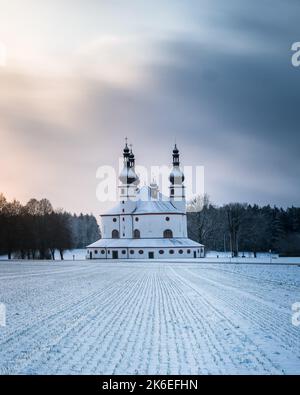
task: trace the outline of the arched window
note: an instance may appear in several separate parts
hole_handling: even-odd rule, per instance
[[[140,237],[140,231],[137,229],[135,229],[133,233],[133,237],[136,239],[139,239]]]
[[[112,233],[112,238],[114,239],[118,239],[119,237],[119,231],[117,230],[113,230]]]
[[[163,237],[166,238],[173,238],[173,234],[172,230],[168,229],[163,232]]]

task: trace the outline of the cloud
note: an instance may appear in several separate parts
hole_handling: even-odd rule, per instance
[[[266,1],[249,3],[246,10],[236,0],[229,4],[220,2],[172,2],[172,12],[167,16],[171,3],[154,4],[154,10],[162,9],[154,24],[144,8],[139,6],[139,20],[133,17],[122,19],[122,10],[118,9],[118,19],[109,19],[112,27],[105,32],[96,29],[95,25],[87,27],[89,34],[79,34],[87,23],[83,18],[72,16],[82,24],[74,33],[76,44],[71,42],[63,57],[54,57],[50,50],[36,69],[17,62],[0,69],[0,131],[1,135],[0,156],[0,188],[10,196],[26,200],[33,196],[50,198],[55,206],[61,206],[74,211],[104,211],[96,199],[96,170],[99,165],[111,164],[116,166],[126,134],[133,143],[138,163],[143,165],[168,164],[171,159],[171,147],[176,138],[181,149],[183,164],[205,165],[206,190],[218,204],[230,201],[244,201],[284,205],[297,204],[299,195],[299,139],[297,113],[300,104],[299,81],[300,71],[292,67],[290,61],[290,43],[298,39],[296,17],[299,3],[276,1],[276,7],[270,9]],[[114,10],[107,7],[105,15],[114,15]],[[50,66],[42,68],[49,61]]]

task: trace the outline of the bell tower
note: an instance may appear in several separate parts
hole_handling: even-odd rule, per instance
[[[170,200],[173,205],[179,210],[186,213],[185,185],[183,184],[185,179],[184,175],[180,168],[180,163],[179,152],[176,143],[173,150],[173,168],[171,172],[169,177],[170,183]]]
[[[135,171],[135,157],[132,150],[132,146],[129,150],[128,144],[128,140],[126,137],[125,142],[125,146],[123,152],[123,168],[119,176],[120,183],[119,186],[119,197],[122,207],[122,213],[125,214],[131,213],[135,207],[137,187],[139,183],[139,179]]]

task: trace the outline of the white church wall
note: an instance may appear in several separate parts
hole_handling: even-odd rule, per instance
[[[120,238],[132,238],[133,231],[132,220],[132,216],[130,215],[122,215],[124,216],[120,216]]]
[[[117,230],[120,234],[120,217],[116,215],[117,216],[102,216],[101,219],[101,227],[102,237],[105,238],[112,238],[112,232],[113,230]]]
[[[190,248],[185,247],[179,248],[147,248],[149,247],[133,248],[122,247],[118,248],[89,248],[87,252],[87,259],[100,259],[98,260],[106,259],[152,259],[151,256],[155,259],[173,259],[188,258],[193,259],[197,258],[204,257],[204,250],[201,248]],[[151,255],[153,252],[153,256]]]
[[[145,215],[139,215],[133,216],[133,228],[139,230],[141,234],[141,238],[152,238],[163,237],[164,231],[168,229],[173,232],[173,237],[186,237],[186,231],[184,215],[164,214],[161,215],[159,214],[154,215],[149,214]]]

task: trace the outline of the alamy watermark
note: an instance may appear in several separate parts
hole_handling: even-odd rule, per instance
[[[300,65],[300,42],[294,42],[291,47],[291,50],[295,53],[292,55],[291,62],[294,67],[299,67]]]
[[[293,311],[292,318],[292,323],[294,326],[299,327],[300,325],[300,302],[294,302],[296,303],[292,304],[292,313]]]
[[[0,42],[0,67],[5,67],[7,63],[7,47],[3,44],[5,43]]]
[[[0,327],[5,327],[6,325],[6,308],[5,304],[1,303],[0,304]]]
[[[96,194],[97,198],[100,202],[114,202],[118,201],[118,186],[120,186],[119,175],[124,167],[123,159],[119,157],[119,167],[118,171],[112,166],[107,165],[98,167],[96,174],[96,178],[100,180],[97,186]],[[169,200],[170,190],[171,186],[169,178],[173,166],[163,165],[146,167],[148,166],[137,165],[135,168],[135,172],[138,176],[139,180],[139,189],[145,185],[155,184],[162,195],[160,196],[161,200]],[[184,176],[184,183],[183,181],[185,197],[189,199],[197,195],[204,195],[204,166],[182,166],[181,170]],[[152,199],[146,194],[138,198],[144,200]],[[132,197],[129,199],[133,200],[136,198]],[[177,196],[173,199],[176,200]]]

